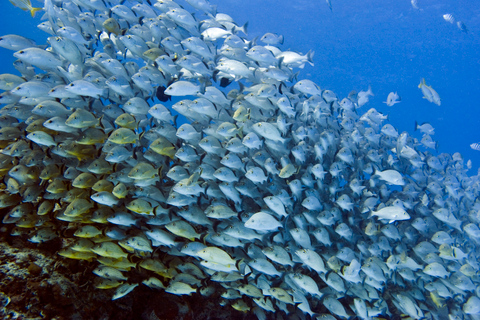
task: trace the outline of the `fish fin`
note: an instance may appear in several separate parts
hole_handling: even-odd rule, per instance
[[[200,85],[199,91],[202,95],[205,94],[206,86],[206,84],[203,80]]]
[[[374,216],[374,215],[373,211],[369,209],[368,212],[368,219],[372,219]]]
[[[241,126],[237,129],[237,133],[240,139],[243,139],[244,135],[243,134],[243,126]]]
[[[244,35],[248,35],[248,30],[247,30],[249,22],[247,21],[242,27],[242,31],[246,34]]]
[[[313,57],[315,52],[311,50],[310,49],[307,53],[307,59],[309,63],[313,66],[314,65],[313,61]]]
[[[173,123],[174,127],[177,127],[177,119],[179,115],[178,114],[174,116],[173,119]]]
[[[215,70],[212,74],[212,77],[215,82],[217,82],[217,75],[220,71],[219,70]]]
[[[235,34],[239,32],[240,31],[241,31],[246,35],[248,35],[248,30],[247,32],[248,24],[248,20],[242,27],[234,26],[231,31]]]
[[[298,76],[300,72],[299,70],[298,72],[297,72],[290,77],[289,80],[291,82],[298,81]]]
[[[42,11],[42,8],[38,8],[38,7],[36,8],[32,8],[30,11],[32,17],[35,17],[36,12],[40,11],[41,9]]]
[[[281,67],[284,60],[284,57],[281,57],[278,59],[277,68],[281,70]]]
[[[419,85],[418,84],[418,88],[421,88],[423,84],[424,86],[425,84],[425,80],[423,77]]]
[[[285,86],[283,82],[280,82],[279,87],[278,85],[278,90],[279,94],[283,94],[282,91],[282,85],[284,85]]]
[[[374,96],[374,94],[373,94],[371,86],[369,85],[368,89],[366,94],[368,94],[372,96]]]
[[[239,93],[243,93],[243,92],[245,89],[245,85],[243,83],[239,82],[238,81],[239,89]]]

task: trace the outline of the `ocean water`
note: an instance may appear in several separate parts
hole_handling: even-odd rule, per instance
[[[211,0],[212,4],[218,5],[218,11],[229,14],[240,25],[248,22],[248,38],[253,39],[269,32],[283,35],[285,40],[282,48],[304,53],[314,50],[314,66],[307,65],[299,74],[298,79],[312,79],[323,89],[327,88],[335,92],[340,99],[347,96],[352,90],[361,91],[371,86],[375,96],[358,111],[362,113],[373,107],[389,116],[389,121],[400,132],[406,131],[414,137],[421,139],[421,134],[414,131],[415,123],[429,122],[435,129],[434,140],[438,141],[438,152],[461,153],[466,160],[472,159],[472,175],[480,165],[480,151],[472,150],[469,145],[480,141],[480,6],[474,0],[418,0],[419,10],[414,9],[409,0],[367,0],[357,1],[331,0],[332,12],[324,0],[220,0]],[[29,14],[5,2],[0,13],[1,23],[1,34],[19,34],[35,40],[39,43],[46,43],[47,35],[35,26],[41,22],[42,11],[33,20]],[[423,77],[438,92],[442,100],[440,107],[423,99],[418,85]],[[12,64],[15,59],[11,51],[0,48],[1,73],[17,73]],[[468,33],[462,32],[457,26],[444,20],[442,15],[451,13],[456,21],[462,20],[468,28]],[[383,103],[391,91],[400,94],[402,102],[391,107]],[[32,4],[41,6],[41,1],[33,0]]]

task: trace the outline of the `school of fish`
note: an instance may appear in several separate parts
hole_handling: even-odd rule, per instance
[[[405,319],[479,319],[480,311],[480,224],[479,176],[466,175],[470,165],[458,154],[435,154],[434,128],[428,123],[414,125],[424,135],[420,141],[386,123],[386,115],[366,106],[372,93],[370,88],[341,99],[334,92],[300,76],[298,69],[312,63],[313,51],[305,54],[281,49],[284,37],[271,33],[249,41],[246,24],[241,25],[205,0],[171,1],[45,0],[40,28],[50,34],[47,45],[39,45],[19,35],[0,36],[0,46],[13,50],[19,75],[0,74],[0,148],[0,207],[12,236],[24,237],[34,243],[44,243],[63,236],[64,247],[57,253],[62,257],[96,262],[96,288],[111,290],[112,299],[128,299],[128,294],[145,286],[177,295],[203,295],[218,300],[219,305],[254,314],[259,318],[369,319],[401,316]],[[420,87],[426,99],[440,105],[438,94],[422,80]],[[385,103],[391,106],[401,99],[393,91]],[[24,9],[37,11],[27,0]]]

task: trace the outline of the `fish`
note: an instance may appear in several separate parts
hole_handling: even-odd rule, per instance
[[[430,86],[427,86],[425,82],[425,79],[422,79],[422,80],[418,86],[418,88],[420,88],[421,89],[425,99],[426,99],[430,102],[437,104],[439,106],[441,105],[441,101],[439,96],[437,92]]]
[[[29,11],[33,19],[34,16],[35,18],[36,12],[37,12],[43,9],[42,8],[34,7],[33,7],[30,0],[9,0],[13,5],[25,11]]]
[[[282,226],[273,216],[267,213],[260,211],[251,216],[245,223],[245,227],[256,230],[276,230]]]
[[[474,150],[480,151],[480,143],[472,143],[471,145],[470,143],[470,148]]]
[[[333,11],[332,7],[331,0],[326,0],[326,2],[331,11]]]
[[[35,131],[30,133],[25,137],[28,139],[34,142],[39,145],[44,146],[55,146],[58,144],[52,139],[54,138],[47,133],[42,131]]]
[[[405,185],[405,182],[402,175],[397,171],[393,170],[385,170],[380,172],[376,170],[374,176],[377,176],[382,180],[390,184],[394,185],[398,185],[402,186]]]
[[[420,125],[415,121],[415,130],[420,130],[422,133],[430,135],[434,135],[435,134],[435,130],[431,124],[426,122]]]
[[[10,50],[17,51],[25,49],[32,47],[37,47],[42,48],[42,46],[37,46],[35,42],[32,40],[28,38],[21,36],[13,34],[7,34],[9,35],[4,35],[0,37],[0,47],[2,47]]]
[[[126,283],[128,284],[123,284],[118,287],[115,292],[113,296],[112,295],[112,300],[115,300],[121,298],[126,295],[133,291],[138,285],[139,284],[130,284]]]
[[[17,51],[12,55],[22,61],[47,70],[62,66],[63,62],[54,54],[40,48],[36,47],[31,47]]]
[[[170,96],[176,96],[195,95],[199,93],[204,93],[205,89],[202,85],[195,85],[190,82],[186,81],[178,81],[173,83],[173,84],[166,88],[165,93],[166,94]]]
[[[465,33],[468,33],[469,31],[467,27],[463,21],[457,21],[457,28],[461,31]]]
[[[364,105],[369,101],[369,97],[374,95],[370,86],[369,86],[367,91],[360,91],[357,96],[357,101],[358,107],[362,107]]]
[[[375,216],[379,218],[381,220],[386,220],[390,223],[391,223],[398,220],[407,220],[411,218],[409,214],[403,209],[401,207],[395,206],[388,206],[390,207],[385,207],[377,211],[372,211],[371,214],[372,217]]]
[[[269,45],[282,45],[284,42],[284,37],[283,35],[279,35],[272,33],[265,33],[260,39],[260,41]]]
[[[448,22],[453,24],[455,21],[455,20],[452,14],[444,14],[443,16],[444,20]]]
[[[401,99],[399,95],[395,92],[390,92],[387,97],[387,99],[384,103],[388,106],[392,106],[396,104],[397,103],[401,102]]]

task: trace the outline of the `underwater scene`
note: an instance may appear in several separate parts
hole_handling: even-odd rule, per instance
[[[0,319],[279,319],[420,319],[459,320],[480,319],[480,134],[479,90],[480,86],[480,6],[473,0],[375,0],[353,1],[331,0],[215,0],[9,0],[2,3],[0,40]]]

